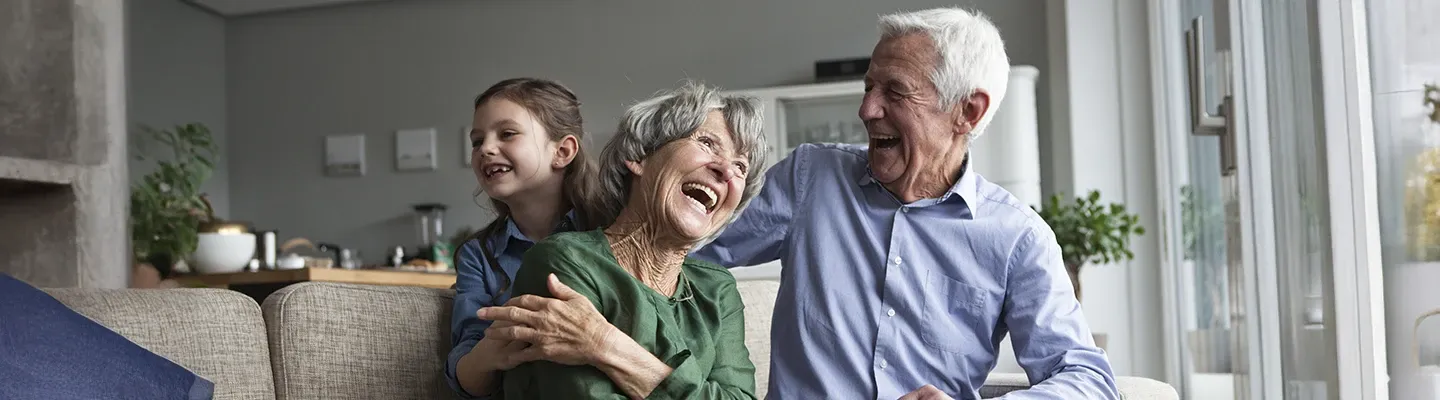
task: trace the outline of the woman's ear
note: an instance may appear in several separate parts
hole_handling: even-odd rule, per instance
[[[644,166],[644,160],[638,162],[634,161],[627,160],[625,163],[627,167],[634,175],[639,176],[643,176]]]
[[[562,169],[566,167],[572,162],[579,152],[579,140],[573,135],[567,135],[559,140],[552,163],[552,167],[556,169]]]

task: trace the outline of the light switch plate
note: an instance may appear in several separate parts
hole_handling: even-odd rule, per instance
[[[365,143],[363,134],[351,134],[347,135],[334,135],[326,137],[325,146],[325,174],[331,176],[363,176],[365,172]]]
[[[436,170],[436,155],[435,128],[422,128],[396,131],[396,160],[397,170],[405,171]]]

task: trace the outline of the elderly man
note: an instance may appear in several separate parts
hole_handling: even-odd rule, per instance
[[[753,265],[781,259],[785,269],[773,319],[769,396],[776,398],[948,398],[978,398],[978,390],[995,364],[1000,340],[1010,332],[1019,362],[1035,386],[1015,395],[1029,398],[1082,399],[1118,398],[1106,355],[1093,345],[1089,328],[1071,288],[1053,232],[1031,208],[966,166],[969,142],[982,133],[1004,95],[1010,68],[999,31],[983,15],[948,8],[887,15],[880,19],[882,35],[871,56],[860,113],[869,134],[869,146],[803,145],[772,169],[760,194],[734,225],[695,255],[728,266]]]
[[[767,173],[762,191],[731,227],[693,255],[731,267],[782,260],[785,267],[772,323],[770,398],[791,399],[840,398],[917,399],[975,398],[996,361],[1000,340],[1010,333],[1019,362],[1027,371],[1034,387],[1011,396],[1050,399],[1118,399],[1106,354],[1093,345],[1090,332],[1070,284],[1054,234],[1038,215],[1003,189],[966,168],[969,142],[982,133],[1005,93],[1010,65],[998,30],[982,15],[946,8],[882,16],[881,34],[865,79],[866,93],[859,113],[869,131],[870,146],[802,145]],[[514,321],[520,325],[500,334],[541,347],[547,358],[596,365],[618,358],[653,359],[598,316],[583,299],[561,294],[556,300],[522,296],[502,307],[480,312],[482,318]],[[653,387],[656,374],[621,371],[613,379]],[[563,287],[551,287],[553,293],[568,293]]]

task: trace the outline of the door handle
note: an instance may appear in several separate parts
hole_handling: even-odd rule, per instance
[[[1236,137],[1234,129],[1234,109],[1233,98],[1228,88],[1222,88],[1223,95],[1217,114],[1211,114],[1206,108],[1204,93],[1207,83],[1202,66],[1202,53],[1205,48],[1203,24],[1200,16],[1191,21],[1191,28],[1186,31],[1188,87],[1189,93],[1191,133],[1198,136],[1217,136],[1220,141],[1220,165],[1222,177],[1236,174],[1238,164],[1236,156]],[[1217,64],[1222,72],[1228,76],[1230,68],[1228,63]]]

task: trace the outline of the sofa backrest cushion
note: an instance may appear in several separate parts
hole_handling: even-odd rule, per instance
[[[155,290],[133,289],[88,289],[64,288],[45,291],[73,310],[120,334],[141,347],[183,366],[215,384],[214,399],[266,399],[275,398],[265,327],[258,304],[252,299],[238,292],[219,289],[175,289]]]
[[[266,297],[262,308],[268,324],[277,395],[279,399],[360,398],[391,399],[448,399],[457,397],[445,380],[443,368],[451,345],[449,327],[453,291],[440,289],[306,282],[288,286]]]

